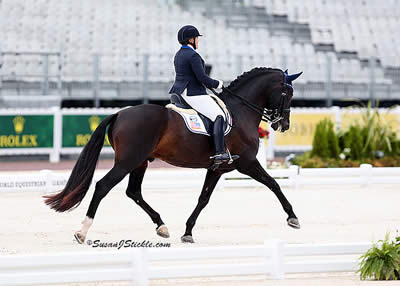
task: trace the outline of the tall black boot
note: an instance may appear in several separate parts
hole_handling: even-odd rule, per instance
[[[215,156],[213,156],[214,160],[214,164],[218,165],[220,164],[229,162],[230,158],[229,153],[225,152],[224,135],[224,120],[223,118],[220,114],[216,119],[213,126],[213,138],[215,149]]]

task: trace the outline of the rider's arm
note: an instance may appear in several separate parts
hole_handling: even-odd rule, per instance
[[[200,56],[198,54],[194,54],[191,58],[190,64],[193,72],[198,80],[208,88],[221,88],[223,84],[223,82],[218,80],[215,80],[211,78],[205,73],[201,60]]]

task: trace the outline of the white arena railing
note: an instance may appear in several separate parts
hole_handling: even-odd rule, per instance
[[[297,189],[301,186],[316,185],[359,185],[365,187],[372,184],[400,184],[400,167],[374,167],[369,164],[363,164],[358,168],[301,168],[294,165],[287,169],[268,169],[267,172],[278,181],[281,187],[293,187]],[[227,188],[254,187],[259,187],[264,185],[236,171],[234,171],[225,175],[223,180],[222,187]]]
[[[358,257],[373,245],[371,243],[335,244],[292,244],[284,245],[283,241],[277,240],[266,241],[264,245],[254,246],[201,247],[189,248],[138,248],[127,250],[113,251],[64,253],[33,255],[6,255],[0,256],[0,285],[36,285],[54,283],[68,283],[114,281],[131,281],[133,285],[143,286],[149,284],[149,280],[160,279],[229,276],[267,275],[271,279],[285,279],[285,274],[296,273],[344,272],[355,272],[358,267]]]
[[[302,186],[315,185],[357,185],[365,187],[372,184],[400,184],[400,167],[373,167],[367,163],[358,168],[300,168],[297,166],[292,166],[287,169],[268,169],[267,172],[277,180],[278,184],[282,187],[290,187],[296,189]],[[65,185],[69,177],[70,171],[57,171],[43,170],[39,172],[4,172],[0,173],[0,192],[7,191],[30,191],[36,190],[49,193],[61,190]],[[182,189],[195,188],[200,189],[205,181],[206,170],[202,169],[157,170],[151,169],[146,172],[143,183],[143,189]],[[262,184],[236,171],[223,175],[216,188],[221,189],[228,188],[264,187]],[[107,170],[98,170],[95,174],[92,186],[106,174]],[[128,181],[128,176],[117,186],[126,188]]]

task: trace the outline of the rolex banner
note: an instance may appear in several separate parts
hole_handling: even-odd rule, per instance
[[[0,115],[0,149],[11,148],[52,148],[53,146],[54,115]]]
[[[62,142],[62,148],[78,147],[82,147],[86,145],[94,131],[103,119],[109,115],[75,115],[63,115],[62,120],[62,135],[63,133]],[[103,146],[110,146],[107,135]]]

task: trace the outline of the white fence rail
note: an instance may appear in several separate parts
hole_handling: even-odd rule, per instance
[[[316,168],[310,169],[292,166],[288,169],[275,169],[267,170],[268,173],[277,180],[281,187],[289,187],[296,188],[306,185],[354,185],[367,186],[371,184],[400,184],[400,168],[396,167],[385,167],[373,168],[371,165],[365,164],[358,168],[326,168],[320,169]],[[43,170],[37,173],[28,172],[12,173],[5,172],[0,174],[0,191],[6,191],[39,190],[46,192],[52,192],[62,189],[67,182],[70,172],[63,171],[63,172]],[[201,189],[205,178],[206,170],[198,169],[189,169],[185,170],[179,169],[177,170],[149,170],[144,177],[143,188],[148,189],[185,189],[192,188]],[[229,188],[262,187],[262,184],[236,171],[224,175],[218,184],[216,189]],[[94,183],[101,179],[106,174],[106,170],[100,170],[95,172]],[[120,184],[119,187],[126,188],[128,180],[126,177]]]
[[[373,167],[369,164],[363,164],[358,168],[301,168],[297,166],[292,166],[288,169],[278,169],[266,170],[273,178],[275,178],[280,186],[287,186],[296,188],[307,185],[354,185],[367,186],[371,184],[400,184],[400,167]],[[252,187],[262,186],[262,184],[248,177],[235,171],[225,175],[223,181],[222,187],[227,188]]]
[[[45,192],[52,192],[61,190],[65,185],[70,175],[71,171],[59,171],[43,170],[39,172],[15,172],[17,173],[6,172],[0,173],[0,191],[9,191],[13,192],[18,191],[30,191],[39,190]],[[147,171],[142,186],[146,189],[182,189],[195,188],[199,189],[202,187],[206,174],[206,170],[200,169],[193,170],[189,169],[183,170],[156,170],[152,169]],[[95,173],[92,187],[94,187],[96,182],[100,180],[109,170],[97,170]],[[123,181],[119,183],[118,187],[127,188],[129,177],[127,176]]]
[[[0,285],[35,285],[53,283],[66,283],[112,281],[131,281],[133,285],[148,285],[148,280],[159,279],[250,275],[267,275],[273,279],[283,279],[286,273],[350,272],[357,270],[357,258],[348,258],[348,255],[353,254],[358,256],[371,247],[371,243],[345,244],[299,244],[285,245],[281,240],[272,240],[258,246],[243,246],[151,249],[139,248],[128,250],[95,253],[89,252],[67,253],[35,255],[14,255],[0,256]]]

